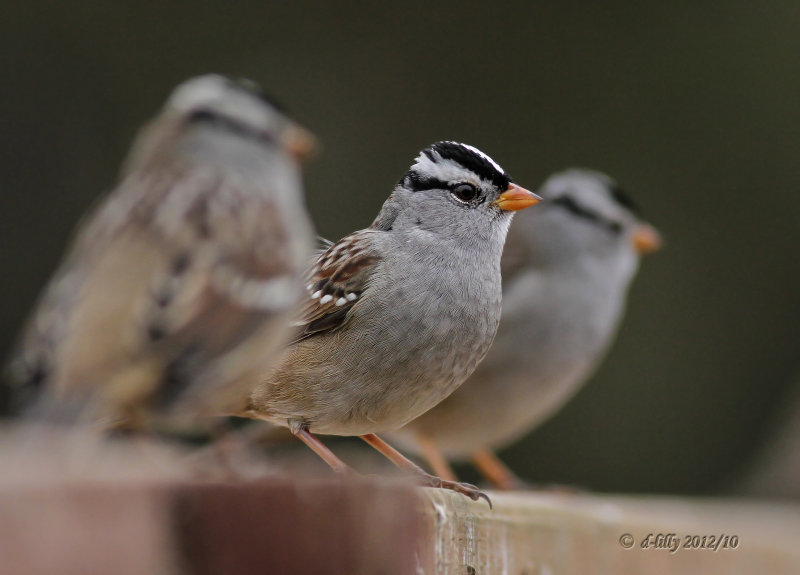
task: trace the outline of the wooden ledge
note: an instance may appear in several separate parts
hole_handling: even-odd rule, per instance
[[[277,574],[495,574],[525,575],[588,574],[800,574],[800,505],[645,497],[613,497],[561,494],[491,494],[495,509],[447,491],[417,488],[394,480],[367,478],[349,480],[276,477],[239,483],[191,481],[177,477],[119,483],[118,478],[29,484],[0,484],[0,574],[74,574],[155,575],[272,573]],[[688,536],[728,536],[727,549],[666,549],[676,540],[683,545]],[[644,550],[641,541],[649,534],[664,536]],[[734,550],[730,536],[738,537]]]
[[[486,574],[505,573],[517,575],[574,574],[732,574],[800,574],[800,504],[661,497],[636,497],[530,493],[490,493],[495,507],[491,512],[485,504],[471,502],[452,493],[429,489],[425,492],[431,504],[422,508],[430,529],[428,539],[433,544],[428,554],[434,558],[437,574]],[[718,544],[708,536],[727,537]]]
[[[300,480],[277,478],[255,482],[235,483],[152,483],[120,486],[104,483],[0,490],[0,572],[4,575],[72,574],[157,575],[188,574],[199,575],[289,573],[403,574],[416,572],[418,539],[424,531],[424,517],[417,511],[421,494],[411,486],[371,481]]]

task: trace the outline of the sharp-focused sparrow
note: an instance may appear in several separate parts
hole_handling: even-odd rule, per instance
[[[457,490],[475,499],[482,495],[472,486],[450,482],[428,475],[373,434],[401,427],[445,398],[469,376],[491,345],[499,320],[501,303],[500,258],[513,212],[537,203],[538,197],[512,183],[510,177],[496,162],[472,146],[451,142],[439,142],[422,151],[409,171],[400,180],[370,227],[349,235],[322,252],[309,276],[306,305],[294,341],[280,363],[259,381],[239,414],[287,427],[339,472],[347,467],[311,433],[360,436],[398,465],[415,470],[428,484]]]

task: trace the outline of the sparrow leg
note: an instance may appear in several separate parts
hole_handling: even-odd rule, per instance
[[[304,426],[296,427],[292,426],[290,429],[292,433],[302,441],[310,448],[330,466],[335,473],[339,474],[345,474],[354,473],[350,467],[342,461],[315,436]]]
[[[422,457],[426,460],[435,474],[444,480],[453,481],[457,481],[457,477],[449,463],[435,441],[429,436],[421,434],[417,434],[415,438]]]
[[[429,474],[413,462],[404,456],[374,434],[367,434],[359,437],[386,457],[399,468],[410,471],[418,476],[423,485],[436,488],[449,489],[462,494],[475,501],[480,498],[484,498],[492,509],[492,503],[488,496],[482,492],[474,485],[448,480]]]
[[[487,449],[481,449],[472,453],[471,459],[475,467],[495,486],[501,490],[513,490],[520,489],[525,487],[525,483],[515,474],[491,451]]]

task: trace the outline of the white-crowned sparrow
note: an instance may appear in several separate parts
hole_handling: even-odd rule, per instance
[[[422,151],[409,171],[401,178],[370,228],[350,234],[323,252],[310,273],[306,307],[298,326],[297,336],[278,366],[259,381],[239,415],[264,420],[287,427],[339,472],[347,468],[312,433],[360,436],[395,463],[420,473],[428,484],[454,489],[475,498],[482,495],[473,486],[442,481],[429,475],[381,441],[374,433],[401,427],[442,400],[462,383],[484,356],[494,336],[501,312],[500,258],[512,213],[536,203],[539,197],[515,185],[499,165],[474,147],[454,142],[440,142]]]
[[[471,459],[496,486],[509,488],[519,481],[491,452],[510,443],[535,427],[565,404],[597,366],[611,344],[623,313],[628,287],[638,267],[639,254],[655,250],[661,241],[655,229],[640,220],[636,207],[611,178],[603,174],[587,170],[571,169],[551,176],[539,190],[544,200],[538,208],[519,216],[511,226],[502,261],[503,285],[503,314],[494,344],[473,375],[452,395],[392,436],[402,445],[426,458],[438,475],[454,480],[446,460]]]
[[[312,245],[312,232],[303,201],[298,159],[311,149],[313,139],[262,96],[253,83],[209,75],[188,80],[173,91],[163,110],[136,139],[119,183],[82,226],[58,271],[44,292],[10,365],[11,384],[22,403],[33,403],[32,411],[50,419],[71,420],[78,419],[138,425],[155,414],[190,416],[218,412],[229,398],[240,398],[255,373],[264,372],[285,345]]]

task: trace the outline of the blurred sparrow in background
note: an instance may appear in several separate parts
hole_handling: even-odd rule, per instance
[[[304,208],[298,159],[310,151],[313,139],[261,95],[253,84],[210,75],[191,79],[177,87],[161,112],[136,140],[119,184],[81,226],[61,265],[40,300],[10,365],[11,385],[19,406],[48,419],[101,421],[107,425],[141,426],[158,414],[169,413],[174,419],[217,413],[252,386],[254,374],[266,371],[286,344],[312,242],[312,230]]]

